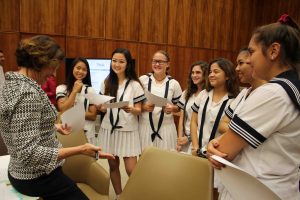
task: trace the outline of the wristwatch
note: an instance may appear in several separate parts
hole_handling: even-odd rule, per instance
[[[205,158],[207,158],[207,150],[205,145],[204,147],[200,148],[198,148],[196,152],[197,154],[197,156]]]

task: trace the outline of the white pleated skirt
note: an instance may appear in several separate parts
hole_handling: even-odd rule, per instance
[[[146,147],[151,146],[157,147],[161,149],[171,150],[175,150],[176,148],[177,132],[176,127],[174,122],[164,123],[163,122],[159,132],[159,134],[162,139],[155,137],[155,139],[152,143],[151,136],[152,132],[153,133],[149,122],[140,122],[139,126],[139,130],[142,150],[144,150]]]
[[[100,128],[99,135],[99,142],[103,152],[111,153],[112,154],[119,157],[133,157],[137,156],[141,154],[141,149],[139,135],[138,130],[134,131],[121,131],[115,130],[111,135],[111,130]]]

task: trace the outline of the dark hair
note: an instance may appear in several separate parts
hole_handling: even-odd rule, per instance
[[[204,80],[201,84],[201,88],[204,89],[206,85],[206,80],[208,65],[209,64],[203,61],[197,61],[192,64],[189,71],[188,81],[187,86],[188,84],[187,91],[185,97],[186,103],[190,97],[195,93],[196,93],[198,89],[197,85],[193,83],[191,76],[193,68],[196,66],[200,66],[201,68]]]
[[[281,21],[274,23],[262,26],[256,29],[253,34],[254,41],[262,46],[262,51],[265,55],[268,48],[272,43],[276,42],[280,44],[280,61],[282,65],[286,65],[291,67],[296,70],[300,71],[299,67],[300,63],[300,32],[299,27],[290,17],[287,22]]]
[[[249,48],[246,46],[245,46],[241,48],[238,53],[244,52],[248,52],[249,54]]]
[[[0,52],[3,53],[5,53],[1,50],[0,48]]]
[[[228,92],[231,96],[235,97],[238,95],[239,91],[239,87],[237,75],[235,72],[235,70],[234,66],[232,62],[224,58],[219,58],[212,60],[209,64],[208,70],[208,74],[210,73],[210,69],[212,64],[216,63],[224,72],[226,77],[228,77],[228,80],[226,80],[226,88]],[[211,86],[209,81],[207,79],[207,91],[209,91],[214,88]]]
[[[69,74],[67,74],[67,81],[66,79],[67,90],[70,94],[72,90],[75,82],[76,80],[73,74],[73,72],[74,68],[77,63],[82,62],[86,65],[87,71],[87,73],[85,77],[82,81],[82,83],[88,85],[88,86],[92,86],[91,84],[91,80],[90,69],[89,65],[86,59],[81,57],[77,57],[72,63],[70,71],[69,69]]]
[[[16,57],[18,66],[20,66],[32,69],[36,71],[40,71],[42,67],[49,66],[57,66],[60,64],[64,57],[64,53],[60,47],[53,38],[43,35],[38,35],[31,38],[21,40],[16,50]]]
[[[136,73],[135,68],[135,64],[132,58],[131,54],[129,50],[124,48],[118,48],[114,50],[111,57],[113,57],[114,54],[118,53],[123,54],[125,58],[127,63],[125,71],[125,77],[130,80],[134,80],[137,81],[142,87],[142,85]],[[113,70],[112,67],[112,62],[110,65],[110,72],[106,79],[105,80],[105,90],[104,94],[116,97],[117,96],[118,84],[118,78],[116,74]]]

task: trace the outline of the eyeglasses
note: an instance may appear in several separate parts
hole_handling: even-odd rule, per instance
[[[168,62],[169,61],[161,60],[152,60],[152,64],[155,65],[157,64],[162,65]]]

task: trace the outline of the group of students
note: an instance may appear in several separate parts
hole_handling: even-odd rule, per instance
[[[107,108],[103,105],[93,105],[80,94],[95,93],[91,85],[89,66],[85,58],[79,58],[74,61],[71,72],[67,78],[66,84],[58,86],[56,90],[57,107],[60,112],[64,112],[78,102],[84,103],[86,111],[85,116],[86,122],[84,128],[89,143],[76,147],[63,149],[55,137],[55,132],[70,134],[70,127],[59,124],[54,125],[56,113],[39,86],[56,70],[63,58],[63,52],[53,39],[46,36],[38,36],[28,39],[22,40],[16,52],[20,72],[8,72],[0,97],[0,130],[11,157],[9,168],[9,178],[13,186],[22,193],[32,196],[40,196],[46,199],[86,199],[85,195],[60,170],[64,158],[78,154],[93,156],[99,151],[101,157],[108,158],[112,183],[117,196],[122,192],[119,165],[121,156],[124,160],[127,175],[130,175],[142,150],[148,146],[154,146],[164,149],[174,149],[207,158],[217,170],[224,166],[212,159],[210,155],[218,155],[233,162],[260,180],[275,192],[281,199],[300,199],[299,188],[298,190],[300,158],[300,84],[298,76],[300,61],[300,31],[298,26],[289,16],[283,15],[278,22],[257,28],[254,33],[247,48],[239,52],[236,69],[229,60],[222,58],[215,59],[208,63],[200,61],[192,64],[189,72],[187,89],[182,92],[179,83],[168,74],[170,63],[169,55],[163,50],[155,52],[152,58],[152,72],[138,78],[129,49],[118,48],[112,53],[110,72],[101,85],[100,94],[113,96],[115,102],[129,101],[129,105],[121,108]],[[170,101],[165,107],[157,107],[145,98],[145,90]],[[94,122],[98,113],[103,115],[99,136],[95,138],[95,127]],[[232,199],[226,188],[222,188],[216,178],[215,185],[219,187],[220,199]],[[239,92],[238,77],[240,82],[251,86]],[[178,135],[173,116],[179,112]]]

